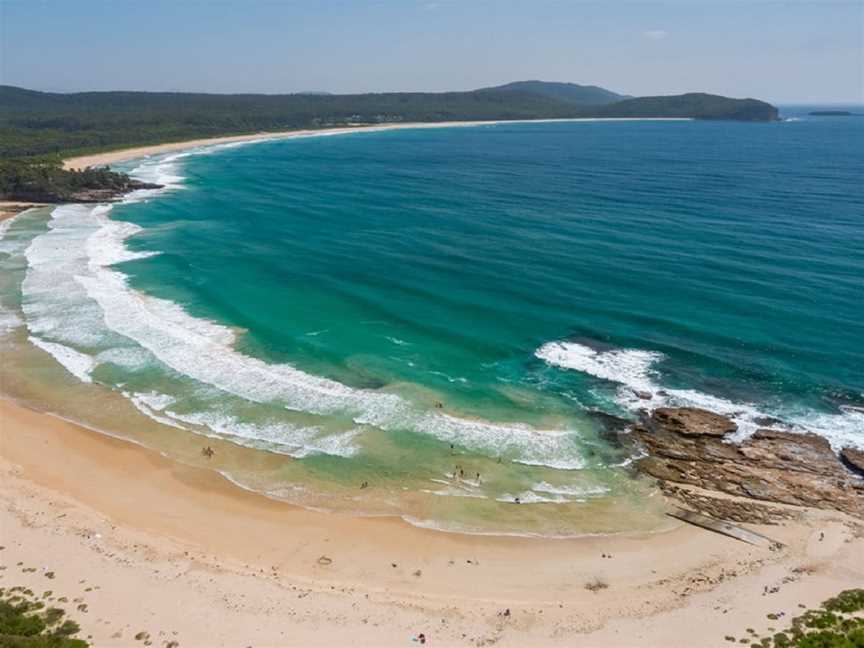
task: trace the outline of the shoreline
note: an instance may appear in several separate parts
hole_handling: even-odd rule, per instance
[[[31,202],[10,200],[10,201],[2,200],[4,201],[0,201],[0,222],[8,220],[29,209],[47,206],[45,203],[35,203]]]
[[[0,398],[0,483],[3,584],[47,588],[49,571],[53,590],[85,600],[90,611],[68,610],[97,645],[130,646],[138,630],[175,638],[185,645],[402,645],[422,631],[437,645],[632,645],[641,635],[649,644],[692,645],[693,613],[700,614],[700,645],[724,645],[723,636],[773,624],[765,615],[780,609],[791,616],[797,603],[813,605],[864,578],[856,558],[864,548],[862,525],[841,514],[805,510],[804,520],[755,529],[786,544],[781,552],[749,545],[686,525],[655,535],[553,539],[461,535],[418,528],[395,518],[363,518],[305,510],[240,489],[210,469],[184,466],[140,445],[104,435]],[[595,578],[609,587],[596,593],[585,589]],[[779,582],[781,591],[769,597],[762,590]]]
[[[138,158],[212,145],[276,140],[318,136],[337,135],[364,132],[379,132],[408,129],[426,129],[456,127],[466,127],[508,124],[580,122],[665,121],[692,121],[692,118],[570,118],[564,119],[509,120],[398,123],[379,125],[348,126],[320,129],[304,129],[288,131],[262,132],[253,134],[211,137],[160,144],[138,146],[111,151],[70,157],[63,160],[64,170],[109,165]]]
[[[661,532],[555,538],[524,535],[472,534],[424,528],[398,517],[366,517],[304,509],[246,489],[212,468],[187,465],[147,446],[9,401],[0,391],[0,578],[4,587],[24,585],[39,593],[47,587],[73,601],[68,611],[98,646],[140,645],[133,637],[145,630],[160,647],[175,639],[183,646],[250,645],[410,645],[412,637],[423,631],[435,646],[537,646],[728,645],[726,636],[744,637],[745,627],[765,633],[785,622],[767,617],[782,612],[789,617],[864,579],[858,559],[864,552],[864,525],[840,513],[788,507],[794,516],[778,525],[746,525],[785,544],[783,549],[751,546],[686,524]],[[509,122],[455,122],[261,134],[188,141],[72,158],[65,165],[95,158],[102,164],[206,145],[383,130],[489,125]]]

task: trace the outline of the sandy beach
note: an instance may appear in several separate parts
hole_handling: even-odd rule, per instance
[[[3,586],[21,585],[67,599],[70,612],[97,646],[136,646],[135,634],[146,632],[155,646],[177,641],[180,646],[284,646],[337,645],[408,646],[420,631],[438,646],[540,646],[725,645],[724,636],[778,626],[765,615],[782,612],[791,615],[863,580],[864,533],[859,523],[837,513],[806,511],[799,521],[756,529],[787,545],[779,550],[753,546],[686,525],[657,535],[552,540],[448,534],[415,528],[397,519],[356,518],[299,509],[237,488],[213,471],[179,465],[154,452],[4,400],[0,402],[0,449]],[[585,585],[600,581],[607,586],[593,593]]]

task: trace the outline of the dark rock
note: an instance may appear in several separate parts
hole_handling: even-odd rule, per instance
[[[704,489],[757,500],[786,504],[838,510],[864,518],[864,481],[847,470],[824,438],[814,435],[762,429],[741,444],[731,444],[723,438],[736,429],[735,423],[727,418],[710,412],[693,408],[663,408],[657,410],[641,423],[632,427],[632,434],[645,446],[649,456],[637,462],[638,469],[662,481],[695,486]]]
[[[633,444],[628,435],[629,428],[632,424],[631,420],[626,419],[598,410],[588,410],[589,416],[600,424],[599,429],[599,434],[601,438],[614,447],[621,448]]]
[[[760,426],[773,427],[782,427],[789,428],[788,424],[777,418],[769,416],[760,416],[753,419],[756,424]]]
[[[840,451],[840,456],[845,465],[852,471],[860,475],[864,476],[864,451],[853,448],[845,448]]]

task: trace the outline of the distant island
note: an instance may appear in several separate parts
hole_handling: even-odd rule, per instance
[[[778,120],[778,108],[757,99],[737,99],[697,92],[670,96],[630,97],[597,86],[530,80],[465,92],[337,94],[310,92],[280,95],[248,94],[217,94],[113,91],[109,92],[51,93],[0,85],[0,199],[48,202],[87,201],[119,195],[139,187],[127,176],[105,170],[85,176],[70,176],[59,161],[70,155],[212,137],[307,129],[411,123],[587,118],[682,118],[762,122]]]

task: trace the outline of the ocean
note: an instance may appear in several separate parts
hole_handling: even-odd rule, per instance
[[[0,230],[0,375],[4,392],[29,404],[159,450],[179,461],[216,469],[240,486],[304,506],[363,515],[397,515],[417,525],[476,533],[573,535],[659,529],[666,525],[654,487],[630,472],[637,449],[620,443],[613,427],[662,405],[700,406],[735,418],[739,442],[763,426],[825,435],[837,449],[864,443],[864,117],[808,117],[809,107],[788,107],[778,123],[678,121],[583,121],[384,131],[214,146],[132,161],[121,168],[167,189],[139,192],[114,205],[68,205],[25,212]],[[206,444],[216,451],[211,460],[200,454]]]

